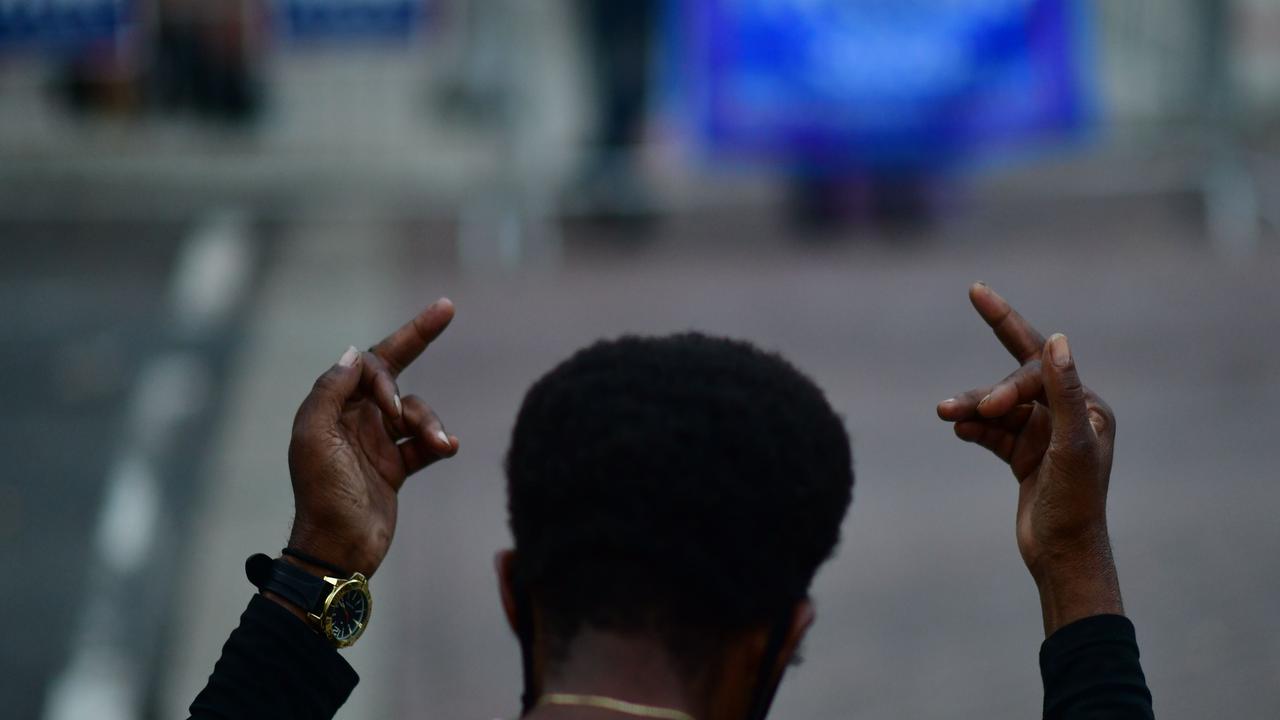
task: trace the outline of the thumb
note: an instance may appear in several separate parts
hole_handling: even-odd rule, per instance
[[[1094,442],[1096,435],[1089,419],[1085,390],[1080,380],[1066,337],[1060,333],[1050,336],[1042,351],[1042,369],[1045,393],[1051,413],[1052,425],[1052,443],[1061,448],[1077,447],[1081,444]]]
[[[299,424],[328,426],[337,422],[348,398],[354,393],[359,386],[361,378],[361,354],[354,346],[350,346],[343,354],[337,362],[317,379],[310,393],[300,407],[295,425]]]

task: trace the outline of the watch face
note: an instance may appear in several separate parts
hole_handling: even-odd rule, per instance
[[[370,599],[363,585],[356,583],[350,583],[342,587],[329,605],[325,615],[325,626],[330,638],[341,647],[352,644],[362,633],[368,622],[370,613]]]

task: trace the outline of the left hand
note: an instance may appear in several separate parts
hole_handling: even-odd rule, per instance
[[[940,418],[953,422],[957,437],[986,447],[1008,464],[1019,484],[1016,532],[1020,554],[1041,590],[1047,631],[1071,619],[1104,612],[1122,613],[1107,529],[1106,504],[1115,438],[1115,415],[1102,399],[1081,382],[1065,336],[1055,335],[1047,340],[990,287],[978,283],[970,289],[971,303],[1022,366],[998,383],[965,392],[938,405]]]
[[[288,457],[296,514],[288,546],[345,569],[370,576],[378,569],[390,547],[397,523],[397,494],[408,477],[439,459],[453,456],[458,451],[458,438],[447,434],[432,408],[415,394],[401,398],[395,379],[451,322],[455,310],[450,300],[440,299],[365,353],[352,347],[317,381],[295,416]]]

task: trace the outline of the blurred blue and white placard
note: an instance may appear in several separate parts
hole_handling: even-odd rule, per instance
[[[672,1],[671,19],[675,95],[694,132],[710,151],[801,163],[858,166],[941,166],[979,157],[1038,138],[1067,136],[1085,126],[1089,105],[1083,13],[1074,0],[699,0],[691,2]]]
[[[128,0],[0,0],[0,47],[40,45],[74,45],[113,38],[131,17],[132,2]]]
[[[286,36],[301,39],[341,39],[378,38],[392,39],[409,37],[423,25],[427,14],[428,0],[277,0],[281,28]]]

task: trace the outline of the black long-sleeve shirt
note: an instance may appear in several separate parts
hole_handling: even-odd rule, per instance
[[[251,720],[259,718],[277,720],[331,718],[356,686],[359,676],[333,648],[281,606],[260,596],[254,596],[226,643],[208,683],[189,708],[195,720]],[[1040,648],[1040,665],[1044,688],[1044,717],[1048,720],[1149,720],[1153,718],[1151,699],[1141,667],[1133,625],[1123,616],[1103,615],[1083,619],[1057,630]]]

